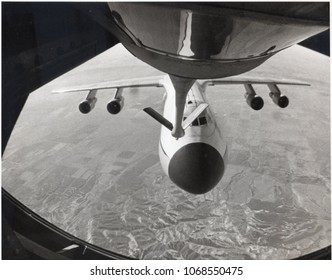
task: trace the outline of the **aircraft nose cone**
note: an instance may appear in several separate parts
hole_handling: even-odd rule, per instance
[[[179,149],[174,155],[170,161],[169,166],[169,177],[179,187],[188,192],[195,194],[202,194],[207,192],[217,185],[221,178],[224,172],[224,162],[222,157],[216,149],[210,145],[203,143],[191,143]]]

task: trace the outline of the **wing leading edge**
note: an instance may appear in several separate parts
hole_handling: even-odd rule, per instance
[[[164,80],[165,76],[153,76],[155,77],[143,78],[129,79],[125,80],[121,80],[114,82],[104,82],[87,85],[80,85],[73,87],[66,88],[54,90],[51,92],[55,94],[60,93],[64,93],[84,91],[100,90],[107,89],[133,88],[142,87],[164,87]],[[284,79],[277,80],[268,78],[246,77],[240,77],[236,76],[233,77],[218,79],[198,80],[199,84],[203,87],[219,85],[240,84],[246,85],[246,84],[281,85],[309,86],[310,84],[300,81],[296,80]]]
[[[60,93],[64,93],[84,91],[100,90],[107,89],[116,89],[146,87],[162,87],[163,85],[161,81],[164,77],[165,76],[156,76],[154,77],[133,79],[121,80],[114,82],[104,82],[86,85],[79,85],[74,87],[59,89],[53,91],[51,92],[55,94]]]
[[[267,85],[271,84],[280,85],[285,85],[306,86],[310,86],[310,84],[302,82],[302,81],[287,79],[282,79],[278,80],[267,78],[245,77],[240,77],[236,76],[234,77],[224,78],[222,79],[218,79],[200,80],[200,84],[204,87],[217,85],[238,84],[260,84]]]

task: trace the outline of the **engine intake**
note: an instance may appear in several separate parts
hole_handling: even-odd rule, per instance
[[[281,108],[286,108],[289,104],[289,100],[287,96],[281,95],[281,91],[279,89],[276,84],[268,84],[270,91],[269,95],[275,104],[279,106]]]
[[[261,97],[256,95],[256,93],[253,88],[251,84],[245,84],[246,93],[245,94],[246,101],[249,106],[253,109],[257,111],[262,109],[264,105],[264,101]]]
[[[270,96],[274,103],[280,107],[281,108],[286,108],[289,104],[289,100],[287,96],[283,95],[279,94],[281,93],[276,93],[270,92],[269,96]]]
[[[111,100],[107,105],[107,109],[110,114],[118,114],[122,109],[124,105],[124,98],[121,96]]]
[[[246,97],[246,101],[249,106],[253,109],[257,111],[262,109],[264,105],[264,101],[260,96],[252,95],[254,94],[250,94]]]
[[[79,109],[82,114],[86,114],[92,111],[93,107],[94,108],[97,101],[97,98],[95,97],[82,101],[79,105]]]

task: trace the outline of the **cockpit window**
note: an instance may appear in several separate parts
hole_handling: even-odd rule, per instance
[[[199,124],[198,119],[196,119],[192,122],[192,126],[199,126]]]
[[[200,117],[199,119],[200,125],[204,125],[208,123],[207,122],[206,117]]]
[[[205,116],[197,118],[192,122],[191,126],[198,126],[205,125],[207,124],[207,120]],[[185,117],[184,116],[183,121],[185,121],[187,117]]]

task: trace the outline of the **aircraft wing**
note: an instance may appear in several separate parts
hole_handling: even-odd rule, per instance
[[[244,86],[246,92],[245,97],[248,104],[252,109],[256,110],[260,110],[264,105],[264,101],[261,97],[257,95],[252,85],[257,84],[266,85],[269,90],[269,95],[275,104],[281,108],[285,108],[289,105],[289,101],[288,96],[282,95],[278,85],[308,86],[310,86],[310,84],[295,80],[283,79],[278,80],[274,79],[264,78],[258,78],[235,76],[233,77],[220,79],[216,79],[202,80],[200,83],[203,89],[205,90],[207,86],[221,85],[232,84],[240,84]]]
[[[86,85],[78,85],[74,87],[53,90],[52,93],[67,93],[72,92],[89,91],[93,91],[107,89],[122,89],[127,88],[150,87],[162,87],[163,85],[160,81],[165,77],[163,76],[153,76],[155,77],[142,78],[122,80],[119,80],[115,82],[103,82]]]
[[[309,86],[311,85],[302,81],[286,79],[281,79],[279,80],[267,78],[247,77],[235,76],[231,77],[219,79],[214,79],[202,80],[200,81],[201,85],[205,87],[208,86],[232,84],[251,84],[276,85],[290,85],[305,86]]]
[[[145,87],[162,87],[163,85],[162,80],[165,76],[154,76],[154,77],[131,79],[123,80],[119,80],[115,82],[103,82],[86,85],[78,85],[74,87],[65,88],[53,90],[52,93],[63,93],[85,91],[108,89],[130,88]],[[205,87],[208,86],[220,85],[235,84],[263,84],[270,85],[268,84],[281,85],[290,85],[307,86],[311,85],[302,81],[286,79],[282,79],[278,80],[268,78],[246,77],[235,76],[233,77],[218,79],[199,80],[200,84]]]
[[[122,109],[124,105],[124,99],[122,95],[123,93],[123,89],[128,88],[151,87],[163,87],[164,85],[163,80],[164,76],[154,76],[154,77],[131,79],[123,80],[119,80],[115,82],[102,82],[86,85],[78,85],[74,87],[53,90],[52,93],[61,93],[78,92],[82,92],[87,91],[88,93],[85,100],[80,103],[79,107],[80,113],[86,114],[90,112],[94,108],[97,101],[96,95],[98,90],[111,89],[116,89],[115,94],[113,98],[107,105],[107,109],[109,113],[114,114],[118,114]]]

